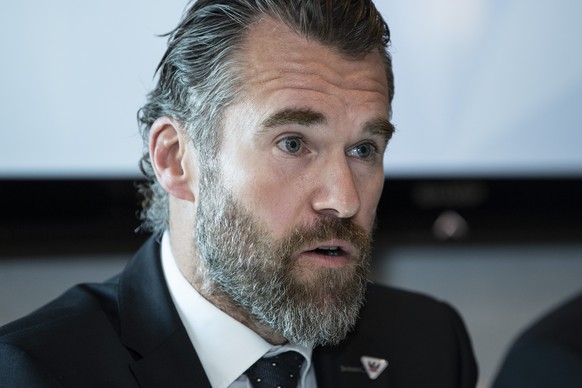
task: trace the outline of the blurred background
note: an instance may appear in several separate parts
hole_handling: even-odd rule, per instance
[[[582,47],[577,40],[582,36],[582,3],[566,0],[529,2],[522,0],[416,0],[405,2],[382,0],[377,4],[390,27],[396,87],[393,121],[398,129],[385,157],[386,182],[380,208],[372,277],[375,281],[431,294],[456,306],[466,321],[481,369],[480,388],[490,384],[512,339],[543,313],[582,290],[582,127]],[[154,82],[153,74],[167,41],[157,36],[174,28],[186,4],[184,0],[81,3],[59,0],[48,3],[35,0],[3,4],[0,14],[0,226],[0,325],[19,317],[50,300],[78,281],[101,281],[118,272],[147,235],[136,233],[139,202],[134,184],[140,179],[137,162],[141,154],[141,140],[137,130],[136,113]]]

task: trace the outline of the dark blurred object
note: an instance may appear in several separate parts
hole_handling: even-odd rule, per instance
[[[564,304],[547,314],[521,334],[512,346],[504,361],[493,386],[495,388],[541,388],[545,387],[578,388],[582,386],[582,295],[581,293]]]
[[[527,179],[387,179],[378,211],[378,234],[375,240],[381,244],[431,244],[444,242],[464,244],[521,243],[582,243],[582,179]]]
[[[378,228],[376,240],[378,245],[453,243],[460,244],[503,243],[582,243],[582,179],[387,179],[378,210]],[[137,215],[140,209],[140,200],[136,187],[139,181],[128,179],[74,179],[16,180],[0,180],[0,257],[30,255],[48,256],[62,254],[89,253],[134,252],[149,235],[136,232],[140,224]]]
[[[26,255],[45,256],[68,254],[119,253],[134,252],[148,236],[136,231],[140,224],[137,215],[140,208],[136,185],[136,181],[124,179],[72,179],[60,180],[0,180],[0,257],[14,257]]]

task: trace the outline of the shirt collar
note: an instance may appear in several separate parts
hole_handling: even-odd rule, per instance
[[[201,296],[182,274],[175,261],[170,244],[169,233],[165,232],[162,238],[161,246],[162,266],[171,296],[178,313],[210,382],[213,387],[227,387],[233,382],[263,355],[273,356],[287,350],[296,350],[306,358],[306,365],[302,370],[310,369],[312,349],[292,344],[288,344],[281,346],[273,346],[253,331],[218,308]]]

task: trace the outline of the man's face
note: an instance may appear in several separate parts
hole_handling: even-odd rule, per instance
[[[363,298],[373,223],[384,180],[382,156],[392,128],[387,119],[388,105],[387,84],[384,66],[380,55],[375,53],[356,61],[346,59],[317,43],[308,41],[281,25],[267,19],[252,27],[242,53],[244,90],[239,99],[225,110],[217,167],[201,185],[197,216],[196,243],[211,280],[241,308],[262,324],[299,343],[333,343],[339,341],[355,322]]]

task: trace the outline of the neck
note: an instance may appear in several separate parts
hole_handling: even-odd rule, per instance
[[[201,295],[207,300],[222,311],[251,329],[269,343],[275,345],[280,345],[287,342],[286,338],[264,325],[257,322],[249,313],[233,303],[230,297],[215,284],[209,277],[204,263],[200,258],[194,246],[193,239],[187,234],[180,235],[180,232],[174,228],[170,228],[170,240],[172,252],[179,270],[191,285]]]
[[[251,315],[234,304],[228,295],[227,295],[215,285],[210,285],[210,287],[200,287],[200,285],[194,284],[191,282],[192,286],[206,299],[218,308],[230,316],[248,327],[260,336],[266,341],[273,345],[281,345],[287,342],[286,338],[264,325],[263,325],[255,321]]]

